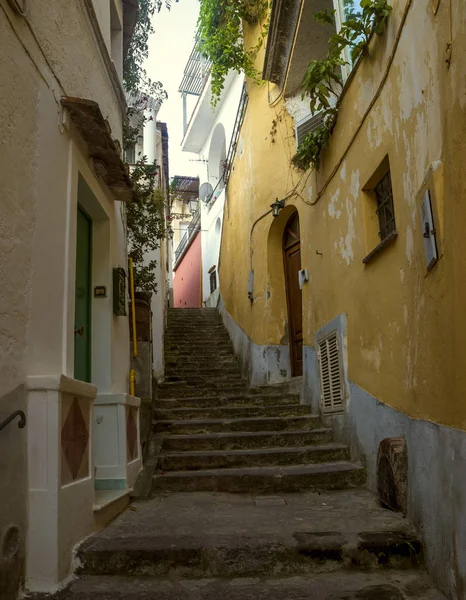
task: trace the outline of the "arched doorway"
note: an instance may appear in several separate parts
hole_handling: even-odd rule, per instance
[[[302,292],[299,285],[299,272],[301,268],[300,239],[299,217],[296,211],[289,219],[286,224],[283,236],[283,254],[289,331],[291,373],[292,377],[301,376],[303,371],[302,368],[302,349],[303,341],[302,318]]]

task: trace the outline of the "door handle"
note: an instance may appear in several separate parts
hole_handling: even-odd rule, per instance
[[[74,334],[79,336],[82,337],[84,336],[84,327],[81,325],[79,328],[74,330]]]

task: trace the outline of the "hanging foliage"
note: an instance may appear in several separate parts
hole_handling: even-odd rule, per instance
[[[148,56],[148,45],[149,37],[154,31],[152,20],[156,11],[160,11],[162,4],[162,0],[139,0],[139,6],[135,25],[128,49],[124,58],[123,67],[123,84],[126,91],[130,94],[136,95],[142,92],[147,94],[154,98],[158,98],[162,101],[167,98],[167,94],[160,81],[153,81],[148,77],[143,65]],[[170,0],[166,0],[166,8],[170,9]]]
[[[211,72],[212,102],[214,106],[218,101],[224,86],[225,78],[230,70],[242,72],[256,82],[261,82],[260,74],[254,66],[254,61],[267,33],[267,24],[263,27],[255,46],[246,50],[244,45],[243,32],[243,21],[251,26],[256,25],[265,14],[268,6],[267,0],[200,0],[200,11],[198,21],[199,49],[202,54],[212,62]]]
[[[387,0],[360,0],[361,11],[349,10],[347,21],[342,24],[339,31],[330,37],[329,44],[329,49],[324,59],[310,61],[302,82],[303,96],[309,98],[312,115],[320,113],[321,117],[321,125],[304,137],[291,161],[296,168],[306,170],[311,166],[317,170],[320,165],[320,157],[323,149],[328,145],[337,117],[336,99],[339,95],[343,86],[342,73],[342,67],[348,63],[344,58],[346,49],[350,50],[351,60],[353,65],[362,55],[367,50],[372,33],[382,35],[387,20],[392,10]],[[324,24],[329,24],[335,28],[335,11],[321,11],[315,15],[316,20]]]
[[[156,260],[148,258],[152,252],[160,248],[160,241],[165,235],[165,198],[164,191],[158,185],[158,179],[160,175],[156,162],[147,165],[146,157],[142,157],[135,165],[130,173],[135,191],[135,200],[127,205],[127,224],[129,255],[133,259],[135,283],[136,289],[149,293],[156,293],[157,287],[155,272],[157,264]]]

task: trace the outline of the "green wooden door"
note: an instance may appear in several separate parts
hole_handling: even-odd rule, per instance
[[[89,382],[91,381],[91,289],[92,221],[82,209],[78,206],[77,219],[76,266],[75,309],[75,332],[74,377],[79,380]]]

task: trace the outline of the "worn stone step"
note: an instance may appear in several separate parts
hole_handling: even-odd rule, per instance
[[[211,338],[219,339],[220,338],[226,338],[230,339],[228,333],[222,324],[206,324],[208,325],[203,325],[185,326],[187,325],[176,326],[172,325],[168,327],[165,335],[165,339],[172,339],[177,340],[181,339],[188,340],[192,339],[201,340],[205,340]]]
[[[59,600],[217,600],[221,598],[225,600],[429,600],[445,600],[445,597],[436,590],[426,572],[420,569],[414,571],[380,570],[373,572],[340,571],[336,577],[334,573],[306,574],[278,577],[270,575],[257,579],[246,578],[182,579],[178,580],[141,576],[87,576],[74,580],[69,588],[60,593]],[[34,596],[33,600],[51,600],[50,596]]]
[[[163,441],[163,449],[170,451],[203,450],[232,450],[262,448],[275,448],[289,446],[306,446],[314,444],[323,444],[332,442],[333,433],[330,428],[320,428],[312,430],[283,431],[277,432],[271,431],[199,434],[187,435],[167,435]]]
[[[187,408],[178,408],[170,410],[165,410],[155,409],[155,420],[160,420],[213,419],[226,418],[224,419],[239,418],[244,418],[258,416],[266,417],[281,416],[293,416],[310,414],[311,408],[307,405],[277,405],[267,406],[234,406]]]
[[[214,381],[210,380],[204,385],[194,384],[189,385],[182,382],[176,387],[161,387],[161,383],[157,392],[158,399],[168,399],[172,398],[179,399],[187,397],[200,396],[209,396],[230,395],[241,392],[248,393],[249,389],[246,382],[240,380],[219,384]]]
[[[219,376],[231,374],[240,374],[240,370],[238,364],[232,363],[228,365],[213,366],[209,367],[202,363],[198,366],[191,365],[182,363],[182,364],[175,366],[177,367],[166,365],[165,374],[167,376],[182,375],[190,376],[195,375],[202,376],[207,375],[214,376]]]
[[[321,424],[320,416],[310,414],[309,415],[299,416],[261,417],[228,419],[168,420],[158,420],[154,422],[154,429],[156,433],[165,433],[191,435],[193,434],[212,433],[251,432],[291,431],[307,429],[312,430],[319,428]]]
[[[348,447],[344,444],[330,443],[320,445],[293,447],[285,447],[260,449],[193,451],[172,452],[164,451],[159,457],[159,468],[163,471],[175,471],[232,468],[291,465],[322,463],[337,461],[344,461],[350,459]]]
[[[362,485],[365,481],[365,470],[360,466],[346,461],[305,465],[253,467],[210,469],[191,471],[176,471],[156,474],[153,478],[153,484],[152,488],[154,493],[167,492],[209,491],[214,492],[268,494],[323,490],[338,490]]]
[[[246,385],[247,381],[239,371],[222,374],[217,373],[209,374],[205,373],[197,375],[195,373],[174,375],[167,374],[164,379],[164,383],[183,383],[189,386],[203,385],[205,387],[211,383],[216,384],[225,384],[229,382],[235,384],[238,382],[242,382]]]
[[[185,408],[193,407],[198,408],[212,406],[224,406],[253,405],[268,406],[278,404],[299,405],[299,396],[291,394],[287,394],[280,395],[276,394],[272,395],[254,395],[245,393],[241,395],[237,394],[236,395],[205,397],[191,397],[180,399],[168,399],[158,400],[156,406],[162,409]]]
[[[217,339],[214,335],[214,337],[201,339],[194,339],[192,338],[184,340],[178,339],[166,339],[164,346],[168,351],[172,348],[176,350],[185,348],[188,349],[194,348],[205,349],[221,349],[232,350],[232,345],[229,337]]]

